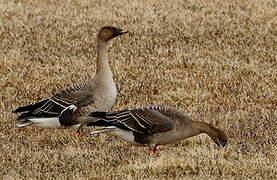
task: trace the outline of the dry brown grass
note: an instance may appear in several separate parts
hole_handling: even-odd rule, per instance
[[[277,4],[275,0],[193,0],[129,1],[113,0],[104,1],[94,0],[82,0],[78,1],[56,0],[33,1],[29,0],[0,0],[0,115],[1,119],[0,124],[0,175],[5,178],[10,177],[21,178],[32,177],[36,178],[63,177],[149,178],[200,177],[277,177],[276,138],[277,119],[277,48],[276,43],[277,27]],[[15,115],[11,114],[12,109],[50,95],[63,87],[94,75],[95,67],[95,35],[103,25],[115,25],[132,31],[127,35],[113,40],[110,51],[110,61],[119,91],[119,95],[113,110],[129,108],[149,104],[166,104],[175,106],[189,114],[192,118],[213,124],[225,130],[230,138],[229,147],[222,149],[217,148],[207,136],[202,135],[172,145],[160,147],[160,153],[155,157],[149,157],[145,148],[138,148],[125,143],[118,139],[103,134],[93,137],[85,134],[82,138],[73,137],[73,129],[43,129],[35,127],[20,129],[15,127]]]

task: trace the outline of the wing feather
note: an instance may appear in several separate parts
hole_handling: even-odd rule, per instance
[[[94,112],[89,115],[90,116],[101,119],[101,121],[106,121],[111,124],[120,128],[121,127],[123,126],[132,131],[143,134],[148,134],[159,133],[167,131],[172,129],[173,127],[173,123],[172,118],[163,113],[163,108],[159,107],[151,106],[149,107],[144,108],[146,107],[131,110],[127,110],[109,113],[103,112]],[[97,126],[97,123],[92,122],[87,125],[91,126]]]
[[[43,117],[56,116],[60,115],[62,111],[71,105],[74,105],[78,107],[82,107],[86,106],[91,103],[93,103],[93,95],[88,83],[87,82],[83,82],[83,83],[76,84],[68,87],[68,88],[62,90],[50,97],[50,98],[39,101],[33,104],[22,107],[20,107],[13,112],[24,112],[19,116],[19,120],[27,117]]]

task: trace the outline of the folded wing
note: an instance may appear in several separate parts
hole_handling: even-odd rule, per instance
[[[60,115],[62,111],[71,105],[75,105],[77,107],[82,107],[87,105],[93,102],[93,96],[91,92],[87,89],[88,84],[86,83],[80,83],[69,87],[57,93],[51,97],[46,99],[44,99],[33,104],[17,108],[17,109],[12,112],[17,113],[22,112],[22,114],[18,116],[19,121],[21,119],[37,117],[56,117]]]
[[[171,130],[173,127],[173,123],[171,119],[162,112],[163,108],[162,107],[152,106],[146,106],[148,107],[137,108],[139,109],[128,110],[113,112],[94,112],[89,115],[89,116],[97,118],[100,120],[88,123],[88,126],[115,126],[122,129],[129,130],[139,133],[144,134],[150,134],[159,133]]]

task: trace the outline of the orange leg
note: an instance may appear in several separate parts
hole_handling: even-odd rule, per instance
[[[77,136],[80,136],[81,135],[81,131],[83,128],[83,126],[87,123],[82,123],[84,124],[81,124],[75,132],[76,137]]]
[[[81,134],[79,129],[78,128],[75,132],[75,135],[79,137],[80,135]]]
[[[157,145],[153,146],[155,147],[150,147],[149,152],[150,155],[154,155],[157,151]]]

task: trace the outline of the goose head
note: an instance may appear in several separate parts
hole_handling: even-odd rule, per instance
[[[226,134],[224,133],[225,132],[219,129],[216,129],[211,137],[211,138],[217,145],[221,147],[225,147],[226,146],[228,142],[228,138]]]
[[[129,32],[128,30],[124,30],[117,27],[111,26],[105,26],[101,28],[98,34],[98,39],[106,42],[120,35],[121,35],[125,34]]]

